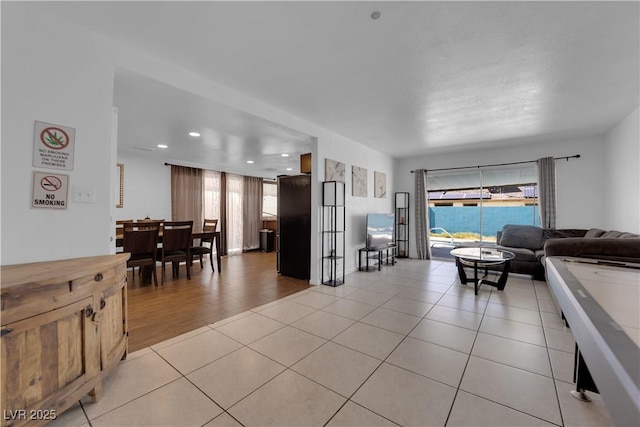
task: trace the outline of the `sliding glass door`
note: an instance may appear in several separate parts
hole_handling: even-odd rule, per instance
[[[483,234],[490,237],[489,241],[495,242],[497,235],[504,225],[509,224],[534,225],[539,226],[540,222],[538,209],[536,168],[535,165],[515,168],[490,169],[481,171],[483,187],[490,197],[483,200],[481,217]]]
[[[451,247],[462,244],[485,243],[495,243],[497,234],[505,224],[526,224],[535,225],[539,224],[537,208],[536,173],[535,166],[515,167],[505,168],[481,169],[471,171],[440,173],[430,173],[426,176],[429,201],[430,236],[433,256],[446,256]]]

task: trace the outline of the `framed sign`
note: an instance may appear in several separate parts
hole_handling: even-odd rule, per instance
[[[33,159],[33,167],[52,169],[73,170],[75,139],[75,129],[69,127],[37,121],[35,121],[34,134]]]
[[[32,208],[66,209],[68,204],[69,175],[54,174],[45,172],[34,172],[33,177],[32,202]]]

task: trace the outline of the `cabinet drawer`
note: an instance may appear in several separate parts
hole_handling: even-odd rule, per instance
[[[3,325],[32,317],[43,312],[60,308],[89,295],[102,288],[113,286],[116,278],[116,269],[111,268],[102,272],[98,271],[71,281],[67,282],[49,284],[45,286],[27,286],[3,290],[0,296],[0,309]]]

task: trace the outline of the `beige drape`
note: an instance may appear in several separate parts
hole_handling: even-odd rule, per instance
[[[556,190],[555,159],[552,157],[546,157],[537,160],[538,176],[538,201],[541,227],[555,229],[556,225]]]
[[[415,215],[416,247],[419,260],[431,259],[430,231],[429,216],[429,201],[427,185],[427,171],[423,169],[415,170],[415,188],[414,192],[415,196]]]
[[[194,227],[201,227],[203,222],[202,214],[203,210],[203,171],[200,169],[171,165],[171,197],[172,221],[193,220]]]
[[[243,249],[246,250],[256,249],[260,246],[259,231],[262,227],[262,213],[263,191],[263,178],[244,176],[243,197]]]

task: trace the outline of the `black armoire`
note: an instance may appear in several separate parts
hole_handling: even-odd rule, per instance
[[[311,175],[297,175],[293,176],[278,176],[278,211],[277,236],[278,240],[277,249],[277,270],[282,275],[302,279],[310,279],[311,233]]]

